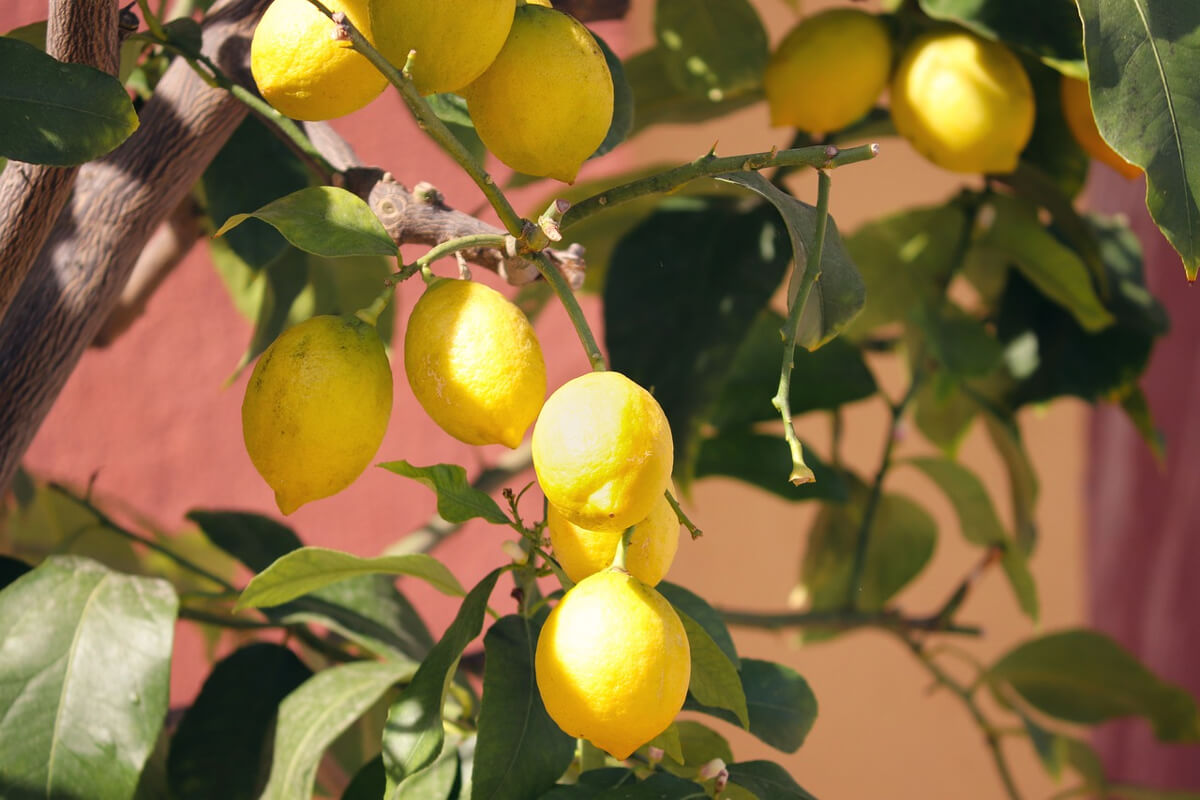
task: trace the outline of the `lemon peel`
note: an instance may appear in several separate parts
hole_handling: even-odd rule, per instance
[[[1127,161],[1108,145],[1099,132],[1092,110],[1088,81],[1062,75],[1060,95],[1063,114],[1071,133],[1084,151],[1092,158],[1105,164],[1113,169],[1126,179],[1131,180],[1142,174],[1142,168]]]
[[[660,582],[669,570],[677,551],[681,526],[675,513],[664,496],[660,497],[648,517],[637,523],[626,551],[626,569],[645,585],[654,586]],[[547,516],[547,525],[555,557],[569,578],[576,583],[611,566],[619,541],[623,535],[623,531],[605,532],[585,529],[565,519],[557,507],[551,504]]]

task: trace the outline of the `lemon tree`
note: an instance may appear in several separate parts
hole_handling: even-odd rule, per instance
[[[33,396],[52,397],[61,369],[20,369],[48,341],[73,343],[47,360],[66,365],[96,332],[126,274],[88,273],[136,257],[126,244],[155,228],[149,217],[110,229],[87,215],[114,204],[149,214],[155,202],[123,193],[124,180],[176,187],[156,205],[198,209],[222,281],[254,330],[239,363],[245,452],[285,516],[344,490],[372,465],[433,491],[437,515],[375,556],[311,546],[274,515],[197,508],[180,531],[160,531],[135,509],[14,470],[27,440],[0,439],[0,486],[12,481],[0,526],[0,788],[16,797],[583,800],[599,797],[804,799],[845,794],[793,758],[825,716],[798,655],[779,664],[740,654],[731,626],[787,631],[814,645],[863,628],[891,638],[960,706],[995,766],[977,791],[1029,796],[1010,760],[1021,746],[1061,785],[1059,795],[1166,796],[1107,777],[1079,727],[1136,715],[1167,743],[1200,739],[1196,700],[1097,630],[1046,630],[1032,563],[1039,551],[1037,471],[1021,435],[1021,410],[1065,397],[1118,405],[1151,448],[1162,447],[1139,380],[1168,320],[1145,284],[1138,242],[1124,221],[1088,211],[1079,198],[1089,166],[1145,174],[1148,208],[1195,277],[1200,34],[1186,0],[1148,0],[1151,14],[1105,0],[1068,4],[941,0],[834,7],[770,30],[747,0],[654,0],[652,47],[619,57],[579,15],[622,14],[621,3],[490,0],[230,3],[141,6],[145,30],[127,18],[120,75],[57,61],[65,8],[54,0],[49,37],[29,28],[0,39],[0,103],[20,125],[0,123],[0,157],[66,165],[119,152],[80,169],[80,186],[105,185],[110,203],[71,203],[53,234],[19,211],[0,210],[0,234],[22,222],[0,285],[0,366],[5,438],[36,426]],[[799,569],[774,612],[710,605],[711,586],[672,582],[670,564],[740,530],[700,530],[692,492],[716,476],[748,483],[805,513]],[[363,168],[321,128],[294,123],[345,116],[387,87],[479,190],[497,224],[459,212],[421,177]],[[829,212],[840,174],[907,147],[964,181],[946,200],[840,230]],[[757,152],[697,152],[664,169],[594,161],[654,126],[697,125],[738,111],[768,118],[785,139],[764,138]],[[985,634],[967,601],[981,580],[1001,582],[1028,629],[1006,653],[961,659],[953,643]],[[165,726],[175,624],[182,619],[206,631],[213,665],[196,700]],[[470,523],[497,526],[509,537],[484,578],[466,587],[437,546]],[[957,531],[976,552],[936,606],[918,606],[902,592],[925,574],[940,537]],[[575,371],[548,387],[540,312],[557,302],[580,339]],[[413,461],[404,433],[427,424],[481,450],[465,464]],[[890,421],[873,454],[850,449],[843,412],[858,403],[884,407]],[[949,533],[894,478],[900,472],[938,487],[958,520]],[[444,596],[454,619],[433,631],[404,593],[417,580]],[[1006,487],[985,484],[964,439],[973,429],[1006,474]],[[425,415],[390,420],[397,359]],[[50,191],[26,163],[0,172],[5,191]],[[41,303],[103,288],[70,307],[92,316],[81,326]],[[75,231],[110,245],[101,256],[71,249]],[[71,280],[38,261],[50,259],[67,252]],[[577,295],[601,306],[603,339]],[[171,145],[187,149],[203,165],[170,161]],[[205,135],[180,136],[184,108]],[[420,299],[403,319],[396,292]],[[509,184],[533,184],[516,207]]]

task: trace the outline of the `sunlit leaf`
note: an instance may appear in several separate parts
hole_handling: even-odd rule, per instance
[[[478,517],[495,524],[509,524],[509,519],[490,496],[470,486],[466,479],[466,473],[463,467],[452,464],[441,464],[418,468],[405,461],[395,461],[379,464],[379,466],[398,475],[411,478],[431,489],[437,494],[437,509],[440,516],[448,522],[459,523]]]
[[[692,94],[717,100],[759,87],[768,56],[767,35],[756,10],[747,0],[659,0],[655,7],[655,31],[663,69],[676,86]]]

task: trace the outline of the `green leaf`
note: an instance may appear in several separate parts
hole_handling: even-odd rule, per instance
[[[167,765],[171,796],[177,800],[255,800],[262,790],[270,757],[269,745],[279,706],[286,696],[311,677],[312,671],[300,661],[292,651],[278,644],[259,642],[243,647],[216,664],[193,704],[184,714],[172,739]]]
[[[984,418],[989,436],[1008,473],[1011,505],[1015,527],[1015,536],[1018,547],[1025,553],[1031,552],[1037,538],[1035,509],[1039,487],[1038,480],[1014,418],[1000,418],[991,413],[984,413]]]
[[[642,130],[655,124],[672,123],[696,123],[728,114],[763,100],[761,87],[750,88],[733,95],[723,94],[718,97],[705,94],[696,94],[676,86],[664,68],[663,48],[657,47],[637,54],[625,60],[624,71],[633,93],[634,103],[633,127],[630,133],[631,137]]]
[[[1156,424],[1146,396],[1140,386],[1134,386],[1121,397],[1120,406],[1143,440],[1159,464],[1165,468],[1166,460],[1166,442],[1162,431]]]
[[[227,219],[214,235],[221,236],[248,219],[259,219],[273,226],[294,246],[309,253],[329,257],[360,255],[396,256],[399,250],[364,200],[343,189],[327,185],[303,189],[271,202],[248,214],[236,214]]]
[[[1064,202],[1068,203],[1082,191],[1092,161],[1081,147],[1068,126],[1062,109],[1062,74],[1057,70],[1026,59],[1025,67],[1033,89],[1036,108],[1033,133],[1020,157],[1023,164],[1037,169],[1062,193]],[[1065,4],[1074,18],[1074,35],[1079,33],[1076,10],[1072,0],[1065,0]],[[1072,73],[1075,77],[1084,77],[1082,60],[1072,63],[1078,66]],[[1058,213],[1047,201],[1046,205],[1058,219]]]
[[[550,789],[570,765],[574,757],[576,740],[562,731],[546,712],[534,676],[534,651],[544,616],[532,619],[511,614],[496,622],[484,636],[485,670],[473,772],[472,800],[519,800],[537,796]]]
[[[840,472],[829,467],[807,443],[802,443],[806,464],[813,472],[814,480],[796,487],[788,479],[792,466],[790,450],[781,434],[761,434],[746,430],[731,430],[702,441],[696,461],[694,477],[728,476],[758,487],[788,501],[819,500],[847,501],[848,488]]]
[[[360,768],[342,794],[341,800],[379,800],[384,796],[386,788],[386,776],[381,756],[377,756],[369,761]]]
[[[421,579],[445,594],[455,596],[465,594],[462,586],[449,570],[433,557],[421,553],[364,558],[340,551],[317,547],[304,547],[284,555],[250,581],[238,601],[237,608],[277,606],[338,581],[361,576],[378,574],[414,576]]]
[[[1125,159],[1145,169],[1147,176],[1147,207],[1158,226],[1182,258],[1189,281],[1194,281],[1200,268],[1200,208],[1196,197],[1200,192],[1200,130],[1194,122],[1200,115],[1200,6],[1182,0],[1079,0],[1079,11],[1084,21],[1084,43],[1094,115],[1103,137]]]
[[[654,26],[663,71],[677,87],[691,94],[718,101],[728,96],[759,88],[768,57],[767,34],[755,9],[747,0],[659,0],[655,8]]]
[[[984,484],[971,470],[953,460],[931,457],[917,457],[903,462],[917,468],[933,481],[952,503],[965,539],[973,544],[982,546],[1005,545],[1009,538],[996,513],[990,497]]]
[[[773,762],[761,760],[729,764],[727,768],[729,773],[729,782],[749,790],[762,800],[816,800],[813,796],[799,786],[783,767]]]
[[[674,723],[681,751],[682,759],[663,762],[664,768],[682,777],[691,778],[696,776],[700,767],[718,757],[727,764],[733,761],[732,750],[724,737],[704,724],[693,720],[679,720]]]
[[[1024,614],[1036,623],[1040,617],[1040,602],[1036,584],[1028,566],[1026,553],[1015,544],[1006,548],[1001,561],[1001,566],[1019,607]]]
[[[198,525],[210,541],[240,561],[253,572],[261,572],[278,559],[303,545],[292,529],[262,515],[240,512],[192,510],[185,517]]]
[[[674,760],[678,763],[684,763],[684,757],[676,723],[672,723],[644,746],[649,747],[655,747],[663,751],[665,756]],[[741,691],[739,682],[738,691]]]
[[[0,155],[17,161],[64,166],[80,164],[107,154],[127,139],[138,128],[138,117],[125,90],[113,76],[85,65],[61,62],[31,45],[13,38],[0,37]]]
[[[735,715],[742,727],[748,729],[749,722],[745,696],[738,672],[734,665],[715,643],[702,626],[685,613],[676,610],[686,632],[690,648],[691,668],[689,691],[696,700],[705,706],[729,710]]]
[[[454,136],[467,150],[478,165],[483,165],[487,152],[486,147],[482,142],[476,131],[464,98],[456,94],[445,93],[429,95],[426,99],[436,116],[444,122]]]
[[[1081,75],[1083,55],[1078,12],[1072,0],[919,0],[921,10],[935,19],[954,21],[985,37],[1024,49],[1061,69]]]
[[[390,708],[383,736],[383,755],[388,774],[392,780],[400,781],[433,761],[441,750],[444,739],[442,711],[446,693],[464,649],[481,631],[488,598],[504,568],[498,568],[490,573],[474,587],[464,600],[454,620],[423,662],[412,680]]]
[[[1094,724],[1119,717],[1142,716],[1153,725],[1156,736],[1163,741],[1200,741],[1200,724],[1195,701],[1185,689],[1158,679],[1135,658],[1109,637],[1091,630],[1078,629],[1054,633],[1021,644],[998,660],[988,672],[990,679],[1007,683],[1035,708],[1053,717],[1081,724]]]
[[[806,680],[790,667],[756,659],[742,658],[740,672],[749,718],[749,732],[767,744],[783,752],[792,753],[801,747],[816,720],[818,710],[816,698]],[[729,711],[702,705],[689,695],[684,706],[685,710],[699,711],[737,725],[738,719]]]
[[[363,661],[330,667],[319,672],[290,694],[280,705],[274,743],[274,751],[269,781],[260,800],[290,800],[312,796],[317,768],[325,749],[388,689],[411,674],[412,666],[404,661]]]
[[[143,766],[157,741],[167,712],[171,655],[178,600],[168,582],[120,574],[82,557],[53,556],[0,592],[0,710],[0,786],[18,796],[53,798],[77,797],[92,800],[125,800],[133,795]]]
[[[683,587],[667,581],[662,581],[654,588],[667,599],[676,610],[687,615],[703,629],[735,668],[740,668],[740,662],[731,636],[720,614],[698,595]]]
[[[983,322],[968,314],[947,300],[938,308],[918,308],[913,315],[920,330],[924,335],[924,343],[930,354],[950,376],[961,379],[987,376],[998,366],[1003,356],[1003,346],[988,330]]]
[[[400,783],[390,795],[388,800],[448,800],[456,796],[455,791],[460,785],[460,758],[456,749],[447,747],[433,763],[410,775]]]
[[[398,475],[411,478],[431,489],[437,494],[437,512],[446,522],[459,523],[478,517],[495,524],[506,525],[511,522],[491,497],[468,484],[464,467],[452,464],[441,464],[418,468],[402,460],[377,465]]]
[[[730,197],[696,199],[675,197],[621,240],[614,252],[605,288],[605,336],[612,367],[652,391],[670,421],[675,449],[675,470],[682,483],[687,483],[699,443],[697,433],[717,397],[739,347],[756,316],[780,284],[790,256],[776,213],[764,206],[745,212]]]
[[[819,275],[800,320],[797,343],[809,350],[816,350],[843,330],[863,308],[865,300],[865,287],[856,267],[842,241],[835,221],[830,216],[825,234]],[[777,188],[758,172],[724,174],[717,179],[743,186],[762,196],[776,207],[782,217],[791,240],[795,265],[790,279],[788,295],[790,304],[805,270],[806,253],[815,245],[817,210]]]
[[[593,37],[603,52],[612,79],[614,94],[614,106],[612,119],[605,138],[590,158],[595,158],[606,154],[627,139],[631,134],[634,122],[634,96],[620,59],[601,37],[592,32]]]
[[[34,564],[51,555],[78,555],[96,560],[117,571],[132,573],[143,573],[142,561],[128,539],[118,535],[102,523],[96,513],[68,492],[39,482],[33,484],[33,492],[26,502],[7,515],[3,527],[3,540],[7,549]]]
[[[932,443],[936,445],[947,455],[953,457],[979,411],[977,403],[963,391],[961,382],[941,370],[934,370],[927,377],[919,389],[914,401],[913,419],[918,429]]]

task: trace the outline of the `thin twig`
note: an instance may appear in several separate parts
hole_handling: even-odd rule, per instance
[[[575,328],[578,337],[583,346],[593,371],[605,371],[607,367],[604,357],[574,294],[566,280],[557,268],[542,251],[531,254],[542,276],[550,285],[564,306]]]
[[[718,612],[728,624],[772,630],[810,627],[831,628],[841,630],[861,628],[874,628],[905,632],[939,633],[969,636],[980,636],[983,630],[976,626],[959,624],[949,620],[944,620],[935,615],[926,617],[906,617],[896,611],[886,610],[871,612],[840,609],[799,612],[756,612],[719,608]]]
[[[665,491],[665,497],[675,514],[678,521],[688,530],[690,535],[693,540],[700,538],[703,534],[702,530],[698,528],[684,511],[679,503],[670,490]]]

